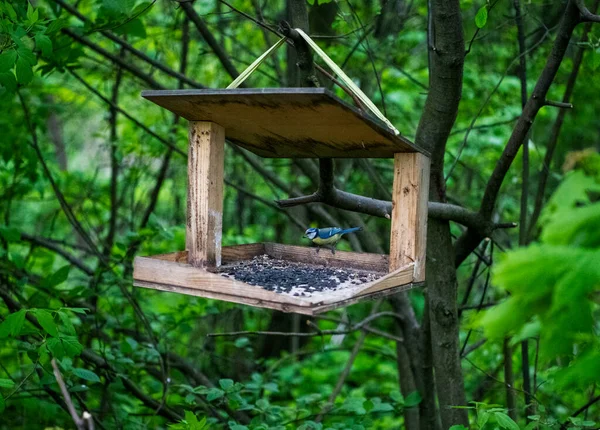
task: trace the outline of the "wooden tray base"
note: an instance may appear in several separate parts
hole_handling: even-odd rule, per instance
[[[332,255],[327,249],[317,253],[315,248],[268,243],[256,243],[256,244],[222,247],[222,260],[224,264],[248,260],[261,255],[266,255],[278,259],[309,264],[362,270],[382,275],[374,281],[352,286],[347,286],[338,290],[316,293],[308,297],[299,297],[267,290],[187,264],[187,251],[145,257],[136,257],[134,263],[134,286],[185,294],[289,312],[312,315],[355,303],[362,300],[385,296],[416,287],[423,284],[415,281],[414,262],[388,274],[388,255],[338,251]]]

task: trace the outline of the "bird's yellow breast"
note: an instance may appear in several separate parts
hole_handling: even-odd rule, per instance
[[[319,238],[317,235],[317,237],[313,239],[313,242],[318,245],[331,245],[336,243],[340,240],[341,236],[340,234],[336,234],[326,239]]]

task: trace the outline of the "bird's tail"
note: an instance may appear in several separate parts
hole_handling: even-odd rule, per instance
[[[344,234],[351,233],[362,230],[362,227],[355,227],[353,228],[345,229],[340,232],[340,234]]]

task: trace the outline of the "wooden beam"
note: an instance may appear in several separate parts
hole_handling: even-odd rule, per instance
[[[186,247],[188,251],[188,263],[194,267],[220,266],[221,260],[223,194],[224,150],[225,135],[224,130],[220,125],[210,122],[204,122],[190,121],[189,127],[188,180]]]
[[[334,267],[349,268],[378,272],[387,273],[388,265],[388,256],[383,254],[365,253],[338,251],[333,255],[329,249],[323,249],[318,253],[316,247],[311,247],[288,245],[273,243],[265,243],[265,250],[267,254],[276,259],[288,260],[296,262]]]
[[[394,159],[394,177],[392,201],[389,271],[392,272],[411,263],[414,263],[414,282],[421,282],[425,280],[425,263],[427,220],[427,209],[429,190],[429,171],[430,163],[429,158],[419,153],[396,153]]]

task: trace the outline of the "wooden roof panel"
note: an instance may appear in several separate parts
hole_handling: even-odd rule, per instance
[[[426,152],[402,136],[396,136],[381,122],[360,110],[345,103],[328,90],[321,88],[280,88],[276,89],[163,90],[142,92],[143,97],[191,121],[212,121],[224,127],[227,139],[263,157],[276,158],[336,157],[347,158],[389,158],[399,152]]]

